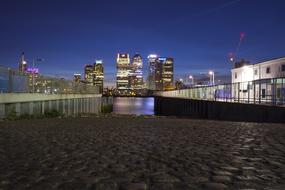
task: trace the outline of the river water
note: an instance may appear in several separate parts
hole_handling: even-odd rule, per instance
[[[132,97],[115,97],[113,100],[113,113],[123,114],[127,114],[146,115],[153,115],[154,113],[154,98],[148,97],[150,98]]]

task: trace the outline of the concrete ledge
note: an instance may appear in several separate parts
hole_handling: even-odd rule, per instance
[[[10,103],[25,102],[44,101],[54,100],[69,99],[88,98],[96,97],[100,97],[103,95],[99,94],[47,94],[29,93],[2,93],[4,94],[0,94],[0,104],[3,103]]]
[[[81,114],[96,114],[101,113],[101,107],[107,105],[112,106],[113,102],[113,98],[102,97],[102,94],[44,94],[14,93],[8,94],[0,94],[0,118],[15,118],[21,116],[33,115],[35,116],[42,115],[46,115],[56,113],[62,115],[71,116],[75,116]]]
[[[285,123],[285,107],[273,106],[262,105],[248,104],[236,103],[224,102],[210,101],[202,100],[186,99],[180,98],[160,97],[156,96],[155,99],[154,105],[155,114],[160,115],[170,115],[187,117],[196,118],[201,118],[217,120],[243,121],[256,122]]]

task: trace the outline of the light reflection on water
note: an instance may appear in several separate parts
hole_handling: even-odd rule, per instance
[[[131,97],[115,97],[113,101],[113,113],[123,114],[127,114],[146,115],[153,115],[154,113],[154,98],[149,98]]]

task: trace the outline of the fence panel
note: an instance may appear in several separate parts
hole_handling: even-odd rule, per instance
[[[184,89],[165,92],[160,92],[159,95],[170,97],[182,97],[191,99],[195,99],[216,101],[235,102],[239,103],[256,104],[279,105],[285,105],[285,76],[280,78],[264,79],[252,81],[245,82],[233,83],[218,85],[206,86],[192,87],[188,89]]]

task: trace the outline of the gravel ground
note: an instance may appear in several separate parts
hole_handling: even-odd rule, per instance
[[[281,124],[266,124],[180,119],[175,118],[157,117],[113,116],[79,118],[27,120],[0,122],[0,189],[69,189],[136,190],[150,189],[165,190],[179,189],[183,190],[192,189],[285,189],[285,126]]]

